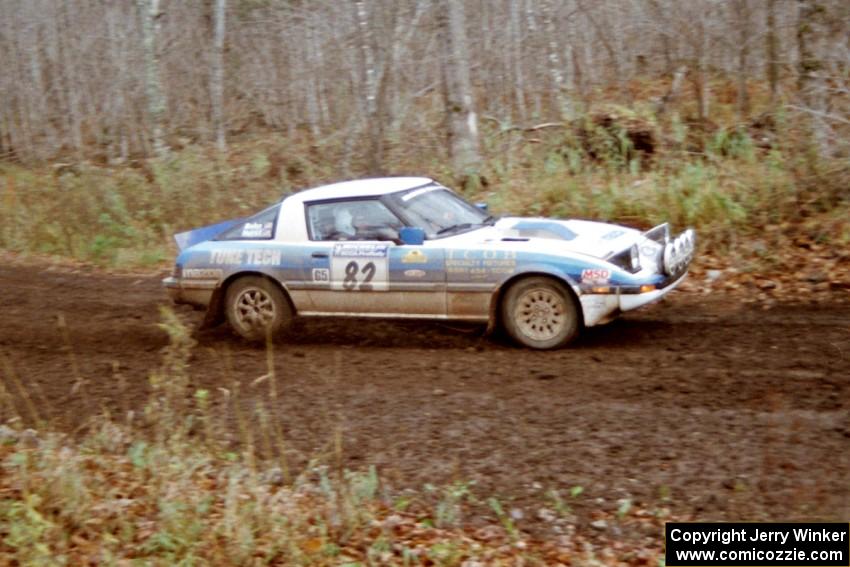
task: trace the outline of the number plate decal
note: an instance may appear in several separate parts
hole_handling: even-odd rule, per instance
[[[314,268],[312,271],[312,278],[314,282],[323,283],[330,283],[330,274],[328,269],[320,268]]]
[[[380,244],[366,244],[346,243],[334,245],[331,263],[331,288],[335,290],[350,291],[387,291],[389,287],[388,283],[388,245]]]

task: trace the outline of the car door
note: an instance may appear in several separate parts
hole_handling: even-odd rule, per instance
[[[308,283],[311,310],[302,314],[366,315],[392,317],[445,317],[445,262],[443,249],[419,245],[400,245],[391,240],[403,223],[378,199],[353,200],[332,200],[305,204],[310,242],[304,278]]]

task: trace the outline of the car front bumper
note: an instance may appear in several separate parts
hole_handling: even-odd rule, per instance
[[[611,287],[607,293],[583,293],[580,298],[585,326],[593,326],[608,322],[622,312],[633,310],[659,300],[668,293],[677,287],[687,276],[687,271],[657,286],[647,286],[654,288],[646,291],[641,291],[641,287],[636,288],[618,287]]]

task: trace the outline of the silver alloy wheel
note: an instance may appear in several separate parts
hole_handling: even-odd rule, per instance
[[[270,337],[275,337],[287,329],[293,320],[294,314],[289,302],[280,287],[271,279],[263,276],[247,275],[238,278],[227,287],[224,300],[224,309],[226,318],[230,325],[240,336],[251,341],[263,341]]]
[[[236,316],[239,323],[246,328],[258,331],[262,331],[269,327],[273,322],[275,318],[275,304],[272,298],[267,294],[265,290],[255,287],[248,287],[241,292],[237,298],[235,307],[236,311]]]
[[[529,275],[511,283],[501,298],[500,312],[500,321],[505,330],[513,340],[524,346],[540,350],[559,348],[567,344],[577,336],[581,328],[581,318],[578,302],[564,282],[552,277],[539,275]]]
[[[514,318],[519,331],[534,341],[548,341],[558,336],[562,333],[567,322],[565,315],[565,299],[550,289],[537,287],[527,290],[519,297],[515,307]]]

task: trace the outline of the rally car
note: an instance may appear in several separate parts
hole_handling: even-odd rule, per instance
[[[695,234],[689,229],[673,238],[666,223],[644,232],[622,226],[582,220],[507,217],[496,218],[488,214],[486,206],[470,204],[448,188],[429,178],[395,177],[341,182],[298,192],[252,216],[181,233],[175,236],[180,252],[172,275],[163,282],[175,302],[191,304],[206,310],[205,326],[227,322],[239,335],[250,340],[263,340],[284,330],[296,316],[337,316],[458,320],[487,323],[489,329],[502,328],[517,343],[535,349],[559,348],[574,339],[583,328],[601,324],[624,312],[655,301],[676,287],[685,277],[694,252]]]

